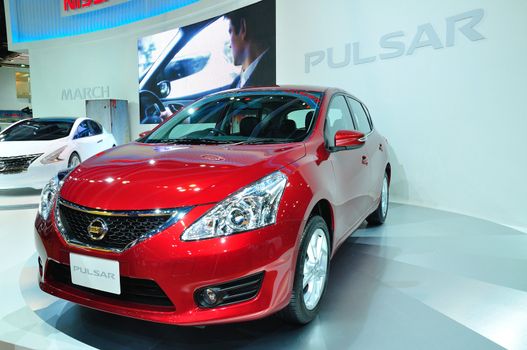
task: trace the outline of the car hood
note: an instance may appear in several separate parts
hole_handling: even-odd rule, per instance
[[[239,189],[305,156],[306,152],[303,143],[280,145],[157,145],[133,143],[106,151],[84,162],[73,171],[64,183],[60,194],[63,199],[85,207],[109,210],[139,210],[172,208],[218,202]]]
[[[67,138],[62,138],[54,140],[46,141],[6,141],[0,142],[0,157],[8,157],[26,155],[34,154],[49,153],[54,151],[67,144]]]

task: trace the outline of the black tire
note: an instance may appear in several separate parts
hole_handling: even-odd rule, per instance
[[[73,152],[70,156],[68,162],[68,168],[72,168],[75,160],[78,160],[78,164],[82,163],[81,162],[81,159],[77,152]]]
[[[387,184],[386,192],[387,200],[386,205],[386,209],[383,213],[382,204],[382,187],[381,190],[381,197],[378,206],[374,212],[370,214],[367,218],[368,225],[373,226],[377,226],[381,225],[385,222],[389,209],[389,178],[387,173],[384,173],[383,185],[385,180]]]
[[[327,283],[329,275],[329,260],[331,249],[328,229],[326,223],[322,217],[318,216],[312,216],[309,220],[304,231],[300,246],[296,264],[293,288],[290,303],[276,315],[284,320],[291,323],[303,325],[312,321],[317,315],[327,287]],[[303,286],[304,270],[304,266],[307,253],[307,248],[311,238],[317,229],[321,229],[324,233],[327,242],[328,252],[326,275],[321,296],[316,305],[312,310],[307,309],[304,299],[304,290]]]

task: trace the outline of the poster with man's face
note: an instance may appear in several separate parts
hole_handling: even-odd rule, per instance
[[[275,0],[264,0],[255,4],[194,24],[178,28],[139,39],[138,44],[139,72],[140,124],[157,124],[171,117],[185,106],[206,95],[228,89],[261,86],[271,86],[276,84],[276,21]]]

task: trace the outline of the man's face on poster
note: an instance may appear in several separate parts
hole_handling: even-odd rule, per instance
[[[229,27],[229,31],[231,44],[232,53],[235,67],[236,66],[242,65],[244,58],[244,54],[245,40],[244,42],[245,32],[243,26],[246,22],[242,20],[242,25],[240,29],[239,27],[239,32],[237,33],[235,28],[230,21]]]

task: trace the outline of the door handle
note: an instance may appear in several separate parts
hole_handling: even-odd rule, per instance
[[[368,157],[364,155],[362,157],[362,164],[364,165],[368,165],[369,161],[368,162]]]
[[[103,142],[103,139],[101,139],[96,142],[99,143]]]

